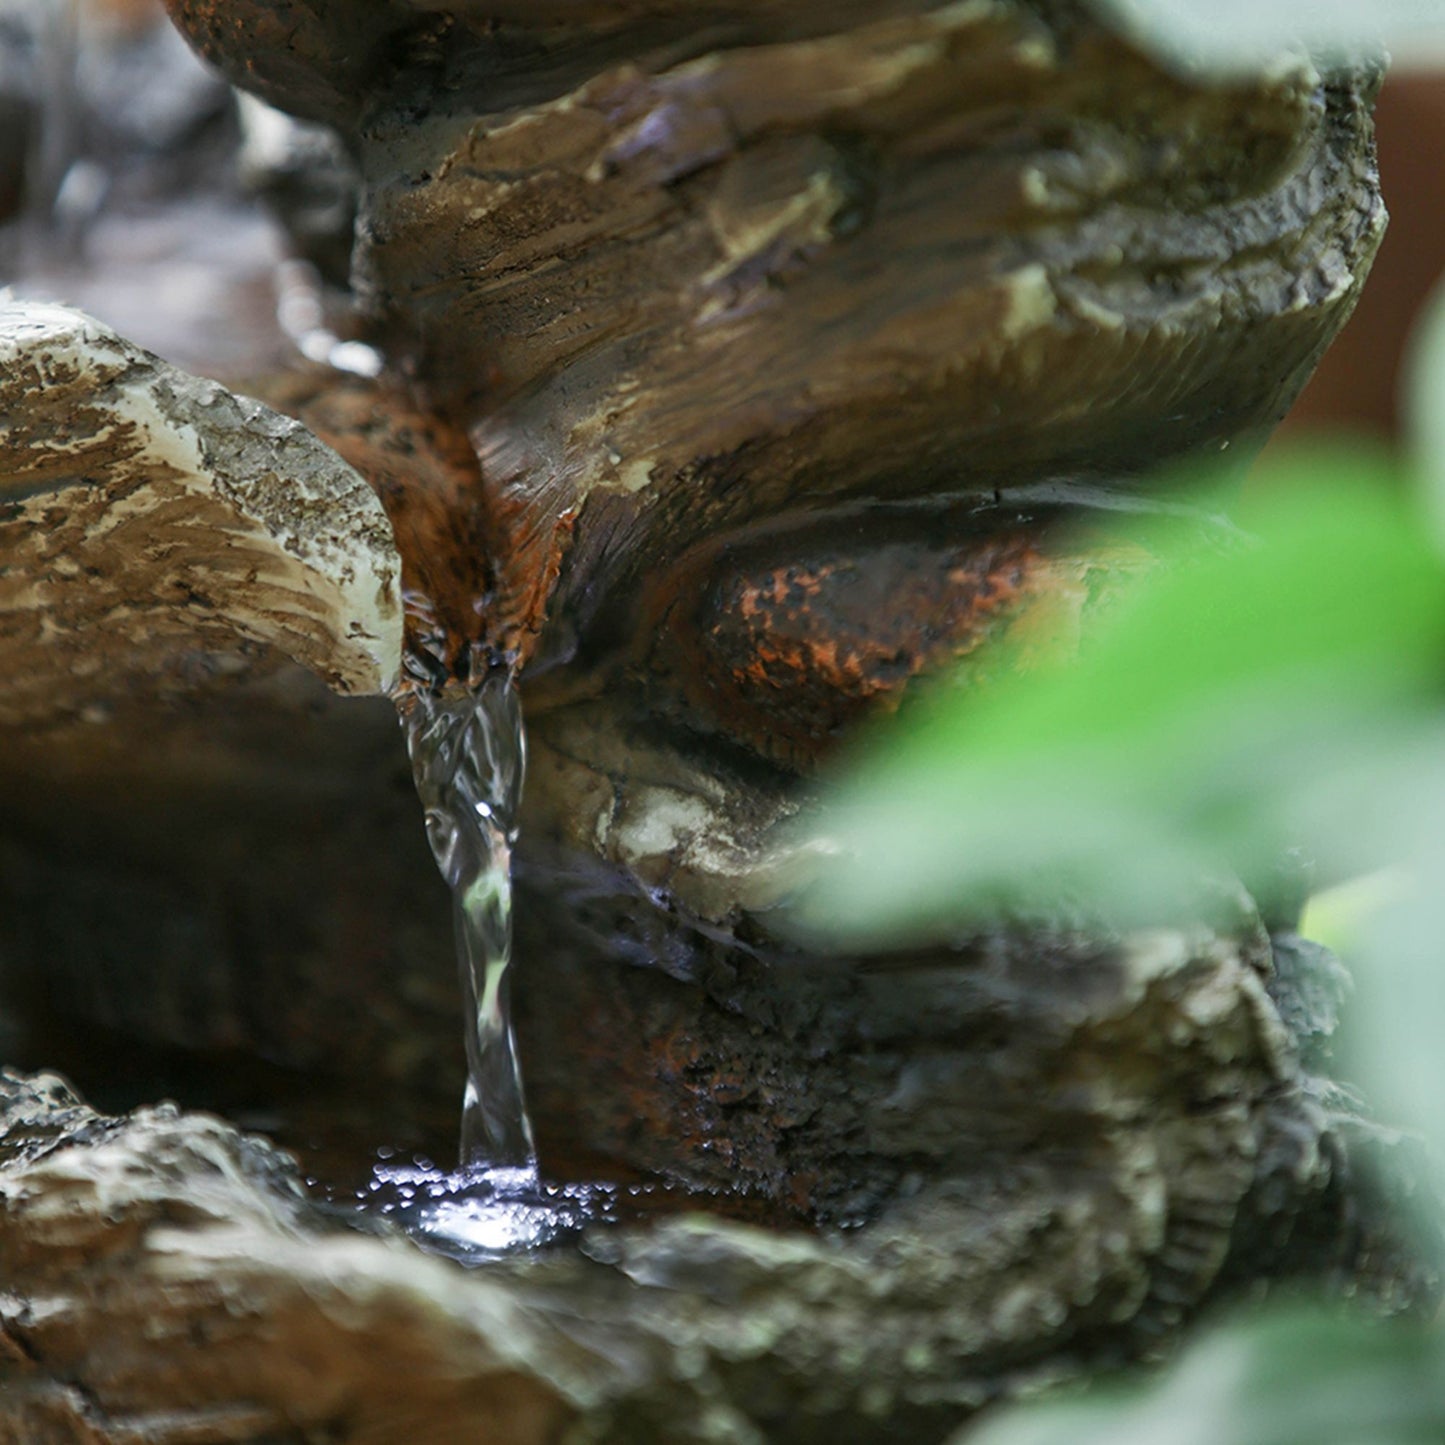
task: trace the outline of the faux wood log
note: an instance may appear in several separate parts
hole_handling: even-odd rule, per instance
[[[943,1070],[918,1060],[896,1080],[875,1122],[903,1153],[920,1146],[919,1125],[944,1138],[967,1164],[941,1181],[922,1174],[864,1231],[837,1236],[767,1231],[698,1214],[649,1226],[595,1227],[577,1248],[469,1272],[422,1256],[401,1238],[353,1233],[307,1203],[290,1161],[265,1141],[165,1105],[110,1119],[88,1109],[55,1076],[0,1075],[0,1441],[278,1444],[327,1438],[381,1445],[403,1440],[701,1445],[705,1442],[938,1441],[979,1406],[1031,1384],[1151,1352],[1197,1307],[1268,1262],[1273,1278],[1339,1276],[1389,1309],[1428,1297],[1431,1286],[1358,1173],[1365,1157],[1391,1150],[1300,1065],[1332,1024],[1328,967],[1287,939],[1278,961],[1198,931],[1126,939],[1091,973],[1002,941],[977,990],[1040,1050],[1037,1055],[982,1041]],[[1059,1130],[1020,1149],[1009,1130],[1030,1120],[1045,1077]],[[936,1107],[918,1114],[905,1096],[922,1088]],[[1008,1062],[1055,1060],[1042,1074]],[[966,1009],[964,984],[948,1007]]]
[[[341,692],[384,693],[400,672],[402,624],[399,557],[383,508],[365,481],[306,430],[284,416],[168,366],[75,310],[14,301],[0,305],[0,725],[12,727],[108,708],[128,694],[185,694],[207,673],[247,671],[246,649],[271,648],[318,673]]]
[[[692,547],[784,518],[846,527],[886,509],[1065,477],[1127,488],[1163,463],[1240,444],[1278,419],[1354,301],[1383,227],[1367,114],[1374,78],[1291,69],[1267,81],[1210,89],[1174,78],[1098,27],[1080,4],[715,5],[359,5],[350,0],[171,0],[171,11],[210,56],[280,104],[315,112],[317,88],[346,92],[350,105],[321,107],[350,134],[365,176],[354,275],[365,302],[436,402],[472,433],[494,510],[506,525],[513,593],[496,612],[535,610],[538,589],[551,600],[539,660],[614,652],[647,636],[648,595],[694,561]],[[690,599],[729,585],[732,574],[693,570],[673,580]],[[772,699],[785,718],[809,671],[795,667]]]

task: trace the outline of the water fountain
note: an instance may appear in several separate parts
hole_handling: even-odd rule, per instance
[[[491,665],[467,689],[432,686],[430,668],[414,667],[427,681],[401,690],[398,705],[431,850],[451,894],[467,1065],[457,1168],[446,1172],[424,1158],[406,1163],[381,1158],[359,1198],[363,1208],[399,1223],[428,1248],[473,1265],[519,1249],[534,1249],[576,1234],[584,1225],[616,1217],[617,1187],[605,1184],[557,1183],[543,1180],[528,1112],[510,1007],[512,948],[512,854],[525,771],[525,735],[519,694],[511,666]]]
[[[0,1079],[0,1235],[21,1394],[0,1392],[0,1424],[23,1438],[213,1435],[555,1440],[574,1422],[596,1440],[942,1439],[979,1403],[1064,1370],[1153,1349],[1228,1287],[1390,1258],[1359,1225],[1348,1169],[1357,1120],[1335,1125],[1285,1034],[1292,994],[1267,997],[1269,942],[1253,933],[1128,942],[998,932],[946,957],[800,958],[768,937],[774,878],[765,827],[843,699],[872,696],[933,606],[1012,579],[1015,554],[975,567],[973,511],[1008,488],[1075,477],[1131,487],[1162,457],[1216,447],[1270,422],[1348,308],[1379,229],[1369,181],[1367,83],[1202,93],[1100,35],[1066,5],[734,7],[704,34],[667,6],[606,7],[513,7],[511,21],[460,0],[450,29],[420,0],[171,0],[199,42],[271,99],[349,130],[367,165],[361,277],[417,393],[384,447],[385,401],[358,400],[375,486],[435,503],[435,529],[394,528],[398,550],[457,582],[463,616],[500,558],[521,582],[499,588],[538,647],[526,670],[531,751],[518,1008],[531,1131],[506,1023],[506,882],[523,754],[511,678],[484,667],[471,692],[423,679],[407,716],[435,853],[456,900],[472,1074],[459,1167],[383,1159],[363,1198],[435,1251],[492,1267],[464,1272],[382,1231],[315,1209],[281,1151],[206,1114],[134,1106],[170,1094],[132,1072],[140,1041],[180,1041],[219,1091],[242,1053],[284,1070],[313,1112],[329,1078],[361,1140],[404,1144],[381,1113],[411,1088],[441,1103],[432,1159],[452,1125],[455,998],[441,986],[440,899],[384,700],[346,714],[264,671],[250,693],[218,674],[210,713],[182,686],[157,718],[118,691],[114,626],[74,634],[116,720],[6,735],[7,803],[33,799],[0,869],[7,974],[64,1003],[41,1066],[91,1017],[124,1042],[104,1120],[47,1077]],[[625,1191],[551,1184],[533,1161],[532,1132],[544,1157],[748,1195],[809,1229],[753,1229],[708,1210],[587,1236],[582,1248],[512,1253],[630,1208]],[[468,443],[459,486],[430,485],[431,402]],[[282,1135],[283,1108],[183,1096],[248,1129]],[[497,547],[469,512],[477,453],[489,498],[516,533]],[[169,603],[191,653],[205,600]],[[344,626],[312,665],[334,680]],[[1061,567],[1059,600],[1091,590]],[[225,604],[244,572],[204,594]],[[977,607],[945,641],[969,641]],[[875,589],[850,609],[848,578]]]

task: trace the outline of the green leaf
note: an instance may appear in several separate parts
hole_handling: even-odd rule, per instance
[[[1425,305],[1415,323],[1402,372],[1402,400],[1413,462],[1420,481],[1427,518],[1439,539],[1445,542],[1445,287],[1439,287]]]
[[[1343,1024],[1340,1051],[1347,1074],[1362,1087],[1373,1111],[1394,1125],[1409,1127],[1428,1143],[1422,1175],[1432,1176],[1436,1192],[1445,1188],[1445,989],[1442,942],[1445,938],[1445,845],[1439,836],[1445,813],[1445,736],[1441,736],[1428,763],[1414,758],[1395,789],[1377,789],[1371,804],[1394,831],[1410,858],[1406,891],[1363,922],[1345,961],[1357,980],[1357,994]],[[1419,1202],[1425,1247],[1439,1250],[1441,1193],[1429,1192]]]
[[[1439,0],[1209,0],[1091,0],[1102,18],[1176,69],[1230,74],[1270,69],[1282,55],[1306,53],[1327,63],[1353,60],[1390,51],[1396,59],[1410,65],[1437,65],[1445,60],[1445,5]]]
[[[1294,1309],[1223,1329],[1198,1342],[1163,1379],[1146,1388],[1089,1394],[1010,1408],[959,1434],[953,1445],[1428,1445],[1445,1438],[1445,1350],[1438,1330],[1338,1317]]]
[[[1271,499],[1249,519],[1259,543],[1201,553],[1197,532],[1153,538],[1167,564],[1123,602],[1075,665],[1008,677],[981,695],[942,684],[866,740],[832,790],[813,842],[832,862],[798,908],[802,927],[831,941],[887,947],[938,937],[1009,907],[1047,906],[1062,896],[1081,897],[1123,926],[1199,914],[1201,875],[1267,870],[1286,844],[1304,841],[1347,875],[1390,860],[1368,854],[1357,806],[1372,766],[1404,749],[1432,713],[1445,656],[1445,568],[1398,501],[1399,481],[1373,458],[1357,454],[1299,459],[1260,488]]]

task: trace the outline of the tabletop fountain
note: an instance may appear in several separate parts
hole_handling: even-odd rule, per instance
[[[0,1080],[0,1434],[33,1441],[785,1441],[947,1440],[989,1401],[1074,1372],[1159,1353],[1207,1304],[1275,1280],[1312,1279],[1408,1309],[1434,1296],[1391,1211],[1391,1143],[1326,1076],[1339,968],[1241,890],[1209,925],[1117,935],[1078,918],[1010,920],[934,947],[840,957],[811,950],[784,926],[786,900],[812,863],[799,839],[822,769],[852,728],[945,664],[979,685],[1023,643],[1071,647],[1149,554],[1106,539],[1119,510],[1179,509],[1165,467],[1250,453],[1279,419],[1353,305],[1385,225],[1371,149],[1372,72],[1296,65],[1226,84],[1172,74],[1071,0],[717,0],[168,0],[178,29],[238,87],[334,137],[356,201],[341,329],[381,367],[219,365],[201,381],[75,311],[20,295],[0,307],[0,1038],[16,1067]],[[468,1206],[511,1190],[534,1212],[506,1239]],[[463,1096],[463,1168],[450,1170]]]

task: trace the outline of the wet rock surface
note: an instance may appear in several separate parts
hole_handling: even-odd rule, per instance
[[[290,1161],[263,1140],[243,1136],[217,1120],[161,1106],[118,1119],[93,1114],[55,1077],[6,1074],[1,1082],[0,1254],[9,1291],[0,1326],[0,1438],[17,1442],[128,1439],[150,1441],[305,1441],[326,1436],[385,1442],[417,1432],[442,1442],[494,1438],[525,1442],[556,1439],[558,1423],[574,1412],[527,1364],[526,1314],[494,1287],[455,1276],[399,1239],[368,1239],[336,1232],[306,1204]]]
[[[1332,1280],[1389,1308],[1428,1307],[1437,1286],[1389,1221],[1390,1202],[1360,1187],[1358,1158],[1392,1147],[1301,1068],[1266,981],[1287,1012],[1319,1022],[1310,994],[1271,970],[1267,952],[1200,933],[1123,940],[1109,970],[1068,970],[999,945],[990,971],[1008,1032],[1048,1038],[1058,1061],[1045,1067],[1025,1050],[960,1050],[951,1063],[910,1039],[913,1062],[894,1072],[885,1147],[919,1167],[864,1230],[776,1232],[696,1213],[639,1226],[593,1227],[580,1245],[466,1272],[385,1231],[360,1233],[309,1202],[288,1156],[211,1118],[160,1105],[117,1118],[95,1115],[54,1075],[0,1077],[0,1255],[8,1287],[0,1311],[0,1438],[23,1440],[267,1441],[317,1438],[388,1442],[420,1429],[430,1439],[535,1441],[814,1441],[842,1430],[858,1441],[940,1440],[953,1423],[1020,1386],[1150,1354],[1267,1248],[1274,1279]],[[703,1125],[743,1174],[746,1123]],[[783,1106],[780,1081],[763,1073],[753,1087]],[[815,1114],[834,1106],[827,1085],[806,1095]],[[617,1019],[593,1015],[589,1027],[615,1042]],[[717,1043],[727,1029],[704,1023],[697,1038]],[[737,1105],[711,1088],[702,1109]],[[955,998],[979,982],[956,969]],[[1016,1059],[1016,1095],[998,1059]],[[932,1097],[908,1114],[907,1088]]]
[[[1155,464],[1249,445],[1281,413],[1355,298],[1383,224],[1367,117],[1374,77],[1296,71],[1224,92],[1170,78],[1066,4],[719,4],[172,0],[191,38],[242,85],[345,136],[308,151],[293,132],[266,167],[313,258],[339,280],[352,159],[361,173],[354,281],[393,371],[374,385],[320,366],[253,381],[301,429],[116,342],[125,373],[182,398],[186,444],[223,409],[368,480],[416,654],[461,677],[481,658],[519,657],[535,752],[519,851],[517,1024],[545,1173],[668,1185],[655,1216],[469,1274],[343,1207],[379,1149],[450,1157],[462,1063],[444,891],[431,866],[389,704],[332,699],[313,673],[375,691],[386,668],[357,665],[353,630],[281,621],[264,639],[308,665],[288,665],[210,599],[186,608],[160,651],[174,687],[133,687],[4,734],[0,758],[0,1046],[30,1070],[62,1066],[106,1114],[38,1071],[0,1082],[0,1441],[198,1442],[943,1440],[977,1408],[1025,1386],[1160,1352],[1212,1301],[1277,1280],[1322,1283],[1389,1309],[1432,1308],[1439,1288],[1397,1225],[1411,1166],[1327,1073],[1339,968],[1296,938],[1269,939],[1246,898],[1216,927],[1117,938],[1083,918],[1013,920],[929,954],[817,957],[786,937],[775,911],[808,863],[788,828],[812,804],[812,773],[857,717],[896,705],[914,676],[956,659],[984,686],[992,666],[1074,646],[1144,554],[1099,544],[1099,517],[1156,504]],[[23,475],[57,508],[137,480],[109,423],[92,428],[98,476],[80,477],[36,387],[16,414],[37,440]],[[165,145],[195,157],[233,115],[198,88]],[[247,264],[273,341],[275,231]],[[275,1135],[301,1159],[214,1118],[152,1103],[168,1094]],[[85,632],[100,676],[123,675],[103,625]],[[217,629],[246,639],[240,668],[215,665]],[[32,521],[29,495],[7,505],[0,463],[0,528]],[[214,544],[236,521],[206,514],[186,541]]]

